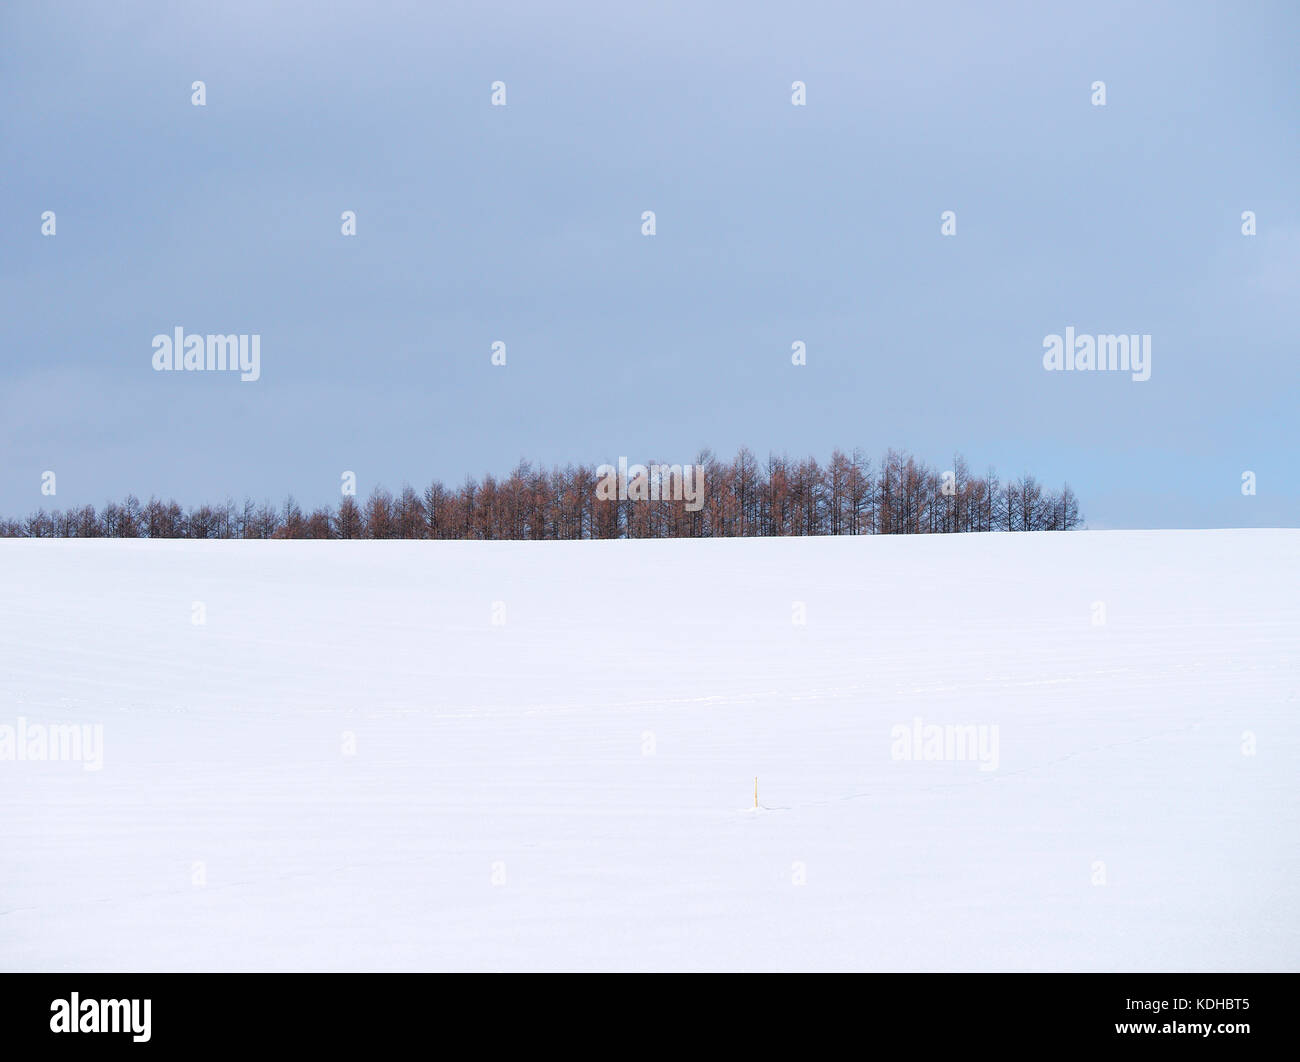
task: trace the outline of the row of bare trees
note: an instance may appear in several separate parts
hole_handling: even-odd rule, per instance
[[[174,501],[140,501],[133,495],[97,511],[91,506],[53,512],[39,511],[22,520],[0,521],[0,537],[415,539],[570,539],[898,534],[1003,531],[1068,530],[1081,525],[1078,501],[1068,485],[1051,492],[1029,474],[1002,482],[992,468],[979,477],[957,456],[949,469],[935,469],[893,449],[876,466],[858,450],[833,453],[827,464],[773,455],[761,462],[746,448],[728,463],[705,451],[696,460],[704,468],[702,506],[689,508],[684,500],[635,501],[599,499],[597,466],[581,465],[543,470],[523,461],[505,478],[468,479],[454,490],[437,481],[421,492],[406,485],[395,495],[377,486],[362,504],[345,495],[338,506],[303,511],[290,496],[279,508],[250,501],[184,509]]]

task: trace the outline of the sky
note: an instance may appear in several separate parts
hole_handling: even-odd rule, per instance
[[[1300,9],[1294,3],[878,4],[541,3],[19,3],[0,10],[0,515],[155,495],[195,504],[233,497],[336,504],[343,471],[355,472],[359,491],[508,472],[517,463],[691,462],[702,449],[828,457],[832,450],[905,448],[942,470],[959,451],[971,466],[1073,486],[1089,528],[1300,526],[1297,307],[1300,302]],[[153,338],[179,327],[189,333],[260,334],[261,376],[153,370]],[[1074,332],[1151,335],[1151,375],[1045,371],[1044,337]],[[57,496],[41,495],[44,472],[56,473]],[[343,211],[355,212],[356,236],[341,233]],[[1256,235],[1242,235],[1242,212],[1255,213]],[[794,342],[806,344],[807,364],[791,364]],[[205,82],[206,105],[192,105],[194,81]],[[793,82],[805,83],[806,105],[792,105]],[[941,233],[943,212],[955,212],[956,234]]]

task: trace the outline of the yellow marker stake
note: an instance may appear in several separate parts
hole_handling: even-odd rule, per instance
[[[755,784],[754,805],[757,810],[758,807],[758,794],[757,777],[755,777]]]

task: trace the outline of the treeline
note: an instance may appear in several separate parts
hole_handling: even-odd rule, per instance
[[[848,455],[837,450],[826,464],[772,455],[762,462],[744,448],[728,463],[705,451],[696,460],[704,469],[702,503],[691,506],[681,500],[602,500],[597,494],[597,466],[582,465],[544,470],[523,462],[504,478],[468,479],[456,489],[435,481],[421,492],[406,485],[395,495],[377,486],[362,503],[345,495],[337,506],[304,511],[290,497],[279,507],[247,500],[185,509],[174,501],[141,501],[132,494],[119,503],[32,514],[25,519],[0,521],[0,537],[247,539],[475,539],[548,540],[638,538],[838,535],[1070,530],[1081,523],[1077,498],[1068,486],[1052,492],[1028,474],[1002,482],[993,469],[975,476],[959,456],[949,469],[935,469],[893,449],[876,466],[857,449]]]

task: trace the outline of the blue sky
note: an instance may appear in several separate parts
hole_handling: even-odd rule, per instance
[[[360,490],[507,471],[517,461],[691,460],[701,448],[827,456],[833,447],[905,447],[942,468],[957,450],[973,465],[1073,485],[1093,528],[1300,525],[1297,308],[1300,285],[1300,13],[1295,4],[744,4],[539,4],[223,4],[6,4],[0,11],[0,452],[0,513],[156,494],[193,504],[232,496],[334,503],[342,470],[356,471]],[[190,332],[262,334],[261,380],[152,371],[152,337],[180,325]],[[1152,379],[1044,372],[1043,337],[1066,330],[1152,334]],[[40,496],[42,471],[57,472],[58,497]],[[357,237],[340,235],[341,211],[357,212]],[[791,81],[807,83],[807,107],[790,105]],[[957,236],[940,236],[942,211],[957,212]],[[191,82],[207,83],[207,107],[191,106]],[[1241,211],[1256,212],[1258,236],[1241,235]],[[657,235],[641,236],[641,211],[656,211]],[[489,365],[494,340],[507,343],[508,365]],[[1257,496],[1240,495],[1242,471],[1257,473]],[[789,364],[794,340],[807,343],[808,365]],[[507,83],[507,107],[489,104],[495,80]],[[1093,81],[1106,81],[1107,106],[1090,104]],[[57,212],[57,236],[40,235],[45,210]]]

